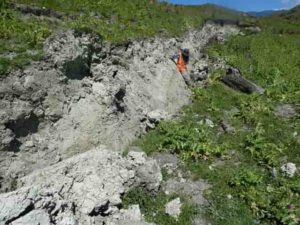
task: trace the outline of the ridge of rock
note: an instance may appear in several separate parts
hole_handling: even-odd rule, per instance
[[[130,142],[150,128],[154,127],[158,120],[148,117],[153,114],[160,119],[168,118],[177,113],[182,106],[188,104],[191,93],[170,58],[179,48],[183,46],[191,49],[191,69],[202,55],[201,50],[212,38],[223,38],[232,33],[237,33],[239,29],[229,26],[222,26],[208,24],[198,31],[190,31],[180,39],[159,37],[138,41],[133,41],[124,45],[115,45],[108,43],[103,43],[94,35],[77,33],[69,30],[55,34],[46,40],[44,47],[46,55],[44,61],[34,63],[23,71],[19,70],[14,72],[0,82],[0,165],[2,169],[0,175],[6,179],[23,176],[34,170],[53,164],[82,152],[101,145],[108,145],[114,150],[121,150]]]
[[[101,224],[108,220],[117,221],[120,219],[125,220],[126,216],[119,216],[127,213],[124,210],[120,211],[120,207],[122,202],[121,197],[124,193],[136,186],[142,186],[151,192],[157,191],[162,180],[162,175],[159,167],[155,160],[146,157],[145,153],[139,152],[130,152],[126,158],[122,157],[120,153],[111,150],[101,146],[96,149],[80,154],[57,164],[34,172],[22,178],[19,183],[19,187],[16,191],[0,195],[0,224],[20,224],[19,221],[27,221],[31,220],[30,224],[45,224],[43,221],[50,221],[46,224],[61,224],[66,220],[77,222],[73,224]],[[142,222],[142,216],[137,211],[137,216],[131,220],[137,222]],[[140,171],[148,171],[148,173],[142,173],[142,177]],[[154,166],[157,170],[152,170]]]

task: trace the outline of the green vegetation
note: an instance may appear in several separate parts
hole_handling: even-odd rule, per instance
[[[16,0],[19,3],[35,5],[48,8],[65,13],[67,16],[71,15],[76,18],[69,21],[69,26],[77,29],[95,32],[101,35],[104,39],[116,42],[125,41],[132,38],[143,38],[159,34],[170,35],[174,36],[186,31],[191,28],[200,27],[206,18],[220,18],[243,19],[242,15],[235,11],[211,5],[199,6],[195,7],[189,6],[178,6],[160,2],[155,0],[113,0],[115,1],[105,0],[98,1],[90,0],[85,1],[77,0],[45,0],[41,1],[33,0]]]
[[[296,139],[300,131],[300,117],[289,120],[276,117],[273,112],[276,105],[289,103],[296,107],[300,105],[300,11],[299,6],[291,11],[258,20],[257,24],[264,30],[260,33],[230,38],[224,45],[214,44],[206,51],[210,56],[222,58],[229,64],[240,69],[243,75],[267,89],[264,96],[242,94],[225,87],[218,79],[225,71],[215,71],[211,74],[210,85],[206,89],[194,88],[194,102],[184,110],[185,114],[182,118],[175,121],[164,122],[137,142],[149,154],[158,151],[165,151],[180,155],[194,175],[206,179],[213,185],[207,196],[209,203],[206,210],[206,214],[214,225],[234,225],[262,224],[291,225],[300,224],[300,180],[298,174],[293,178],[284,177],[278,170],[286,160],[300,165],[299,144]],[[96,33],[106,40],[116,42],[124,42],[134,38],[141,38],[157,35],[178,35],[191,28],[200,27],[205,19],[221,19],[250,21],[239,13],[210,5],[196,7],[186,6],[178,6],[147,0],[103,0],[99,1],[63,0],[16,0],[15,2],[49,8],[65,14],[62,21],[55,21],[42,17],[23,15],[15,10],[5,0],[0,2],[0,75],[6,74],[13,69],[23,67],[33,60],[38,60],[42,55],[42,42],[56,29],[69,28]],[[131,204],[139,204],[147,220],[161,225],[190,224],[191,219],[196,212],[194,208],[185,203],[182,215],[177,222],[164,214],[164,204],[172,198],[161,193],[154,197],[139,189],[124,195],[125,207]],[[219,125],[224,119],[237,130],[234,134],[220,132]],[[216,126],[211,128],[205,124],[205,118],[211,119]],[[277,175],[271,175],[277,170]]]
[[[140,206],[142,214],[144,215],[147,222],[152,222],[161,225],[188,225],[192,224],[193,218],[197,215],[198,211],[197,207],[189,204],[185,198],[181,196],[181,200],[183,200],[182,211],[181,215],[177,220],[171,217],[165,213],[165,205],[169,202],[177,197],[173,195],[168,196],[161,192],[154,196],[153,196],[146,191],[141,188],[136,188],[127,193],[123,198],[123,204],[124,208],[128,208],[131,205],[137,204]]]
[[[274,109],[278,104],[290,104],[297,108],[300,104],[300,48],[299,35],[300,27],[291,21],[293,31],[281,29],[279,33],[272,28],[286,23],[285,19],[276,17],[280,23],[273,21],[272,27],[268,27],[269,18],[258,21],[266,27],[260,34],[233,37],[223,45],[215,44],[208,48],[207,52],[210,56],[223,58],[229,64],[240,69],[243,75],[267,89],[265,95],[246,95],[232,90],[222,84],[218,79],[225,71],[216,71],[211,74],[210,85],[206,88],[194,88],[194,102],[184,110],[184,116],[176,121],[163,122],[159,126],[137,142],[149,154],[156,151],[165,151],[179,154],[186,163],[186,167],[190,169],[196,177],[207,179],[213,186],[207,196],[209,203],[206,210],[206,215],[214,225],[232,224],[237,225],[264,224],[295,225],[300,223],[300,182],[299,175],[289,178],[280,173],[280,167],[286,162],[300,163],[299,149],[300,145],[296,138],[300,130],[300,116],[289,120],[275,116]],[[220,132],[220,123],[224,119],[236,129],[235,134]],[[205,125],[204,118],[210,118],[216,126],[211,128]]]
[[[71,28],[82,31],[95,33],[101,36],[103,40],[118,42],[125,42],[131,39],[143,38],[156,35],[163,35],[171,36],[178,35],[192,28],[196,28],[201,26],[206,18],[222,18],[240,20],[244,19],[244,16],[237,12],[212,5],[208,5],[196,7],[188,6],[177,6],[153,0],[103,0],[99,1],[89,0],[86,1],[76,0],[2,0],[0,4],[0,75],[6,74],[13,69],[23,67],[33,60],[39,59],[42,54],[41,48],[41,44],[46,37],[50,35],[53,30],[57,30],[65,28]],[[10,5],[11,2],[25,4],[51,9],[61,13],[65,16],[59,21],[52,20],[46,17],[23,15],[13,9]]]
[[[42,43],[47,36],[51,33],[51,29],[48,22],[39,20],[33,17],[31,18],[22,19],[19,13],[11,9],[3,1],[0,6],[0,76],[8,73],[11,69],[20,68],[28,64],[33,60],[39,60],[42,54]]]

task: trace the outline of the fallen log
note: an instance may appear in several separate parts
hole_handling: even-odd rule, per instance
[[[249,94],[253,93],[264,94],[265,90],[261,87],[243,77],[238,69],[234,68],[228,68],[225,76],[221,78],[221,81],[228,86],[236,90]]]

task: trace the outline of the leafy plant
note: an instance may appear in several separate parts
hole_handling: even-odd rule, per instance
[[[181,154],[184,159],[186,160],[190,158],[197,160],[203,157],[220,156],[226,152],[218,145],[216,145],[210,137],[211,133],[208,128],[203,125],[193,126],[193,124],[187,125],[188,124],[183,125],[183,124],[169,122],[163,124],[159,127],[159,131],[160,135],[164,136],[164,139],[160,145],[160,149],[164,149],[170,151],[174,153]]]

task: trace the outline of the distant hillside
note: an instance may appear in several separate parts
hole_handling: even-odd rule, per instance
[[[266,11],[261,11],[257,12],[253,11],[251,12],[247,12],[248,15],[259,17],[270,16],[275,14],[279,14],[284,12],[286,10],[264,10]]]
[[[300,34],[300,5],[297,6],[289,10],[274,14],[270,16],[262,17],[258,22],[261,27],[272,32],[272,33],[289,34]]]
[[[280,17],[284,19],[295,21],[300,21],[300,5],[297,6],[287,11],[285,11],[278,15]]]
[[[217,5],[211,4],[207,4],[199,6],[198,7],[200,12],[202,17],[203,17],[206,19],[215,19],[234,20],[244,20],[248,17],[247,16],[245,13],[238,11],[225,7]]]

